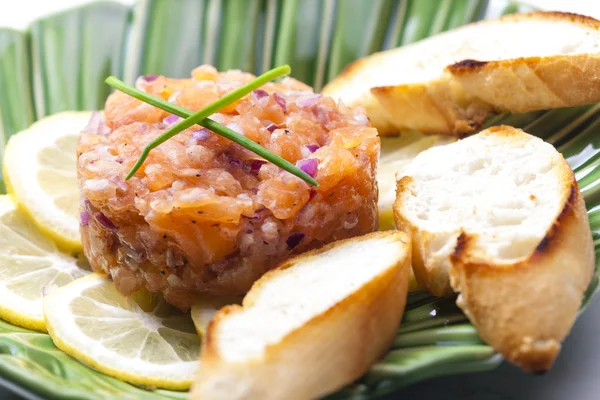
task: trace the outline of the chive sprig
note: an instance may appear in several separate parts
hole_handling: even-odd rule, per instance
[[[224,137],[242,146],[281,168],[314,186],[318,186],[317,182],[303,170],[240,134],[227,127],[222,125],[208,117],[240,99],[266,83],[278,77],[288,75],[292,69],[286,64],[266,72],[247,84],[229,93],[220,99],[195,113],[177,105],[128,85],[112,75],[104,81],[112,87],[140,100],[184,119],[171,127],[147,145],[143,150],[139,158],[127,175],[126,180],[130,179],[140,168],[152,150],[184,130],[194,125],[200,125],[219,135]]]

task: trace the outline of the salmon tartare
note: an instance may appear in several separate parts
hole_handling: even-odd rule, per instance
[[[376,171],[380,140],[362,110],[348,108],[327,97],[314,93],[310,87],[292,78],[285,78],[279,82],[267,84],[212,116],[213,120],[241,134],[297,166],[316,179],[319,185],[314,187],[235,143],[199,126],[188,129],[154,149],[138,172],[129,181],[124,179],[146,145],[178,121],[177,117],[118,91],[108,97],[103,115],[97,112],[81,135],[77,150],[77,166],[81,200],[81,229],[84,252],[94,269],[112,277],[118,290],[126,295],[144,288],[153,293],[162,293],[168,302],[183,310],[188,309],[197,295],[203,293],[222,295],[243,294],[263,274],[291,255],[341,239],[366,234],[377,229],[377,192]],[[206,64],[193,70],[190,79],[173,79],[161,76],[139,77],[135,87],[195,112],[255,78],[252,74],[236,71],[219,72]]]

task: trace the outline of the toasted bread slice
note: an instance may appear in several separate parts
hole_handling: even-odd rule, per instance
[[[453,142],[457,138],[449,136],[433,135],[426,136],[414,132],[414,133],[392,138],[388,138],[385,142],[398,142],[398,146],[393,145],[393,150],[382,148],[379,165],[377,172],[377,178],[379,194],[378,202],[379,220],[379,230],[395,229],[395,226],[392,208],[396,198],[396,189],[397,175],[402,173],[402,169],[407,165],[421,152],[431,147],[443,145]]]
[[[409,242],[406,235],[397,231],[375,233],[335,243],[289,260],[257,281],[244,299],[243,306],[228,306],[219,311],[211,323],[202,349],[198,379],[192,389],[191,399],[305,399],[317,397],[340,388],[364,374],[370,365],[383,355],[394,339],[406,302],[410,262]]]
[[[529,371],[541,372],[550,368],[559,351],[561,342],[569,332],[594,270],[594,253],[591,232],[583,199],[571,169],[562,156],[549,144],[520,130],[505,126],[491,128],[469,138],[444,146],[432,148],[421,153],[403,171],[404,175],[398,183],[394,213],[398,227],[410,233],[413,241],[413,267],[420,284],[436,295],[450,294],[453,290],[459,293],[457,303],[477,328],[481,337],[508,360]]]
[[[349,106],[363,105],[373,125],[383,134],[415,129],[427,134],[451,134],[461,136],[478,130],[490,112],[499,113],[517,113],[600,102],[600,21],[579,15],[554,12],[537,12],[533,13],[508,15],[500,19],[477,22],[404,47],[378,53],[356,61],[347,66],[338,77],[323,89],[323,93],[342,100]]]

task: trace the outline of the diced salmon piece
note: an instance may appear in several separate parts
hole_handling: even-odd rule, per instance
[[[81,212],[89,214],[81,228],[84,251],[94,269],[111,275],[121,293],[129,294],[142,288],[164,295],[166,300],[183,310],[188,309],[198,293],[242,294],[265,272],[289,256],[340,239],[367,233],[377,229],[377,189],[375,173],[380,144],[377,133],[360,110],[353,110],[312,92],[311,87],[287,77],[278,83],[270,83],[210,117],[313,174],[320,186],[315,188],[270,163],[248,150],[199,126],[188,129],[154,149],[140,170],[128,181],[123,180],[146,145],[169,128],[176,119],[165,112],[120,92],[113,93],[106,102],[104,116],[111,133],[82,132],[77,149]],[[212,66],[200,66],[192,71],[192,79],[174,79],[158,76],[139,77],[137,87],[193,111],[197,111],[253,79],[253,75],[239,71],[219,72]]]

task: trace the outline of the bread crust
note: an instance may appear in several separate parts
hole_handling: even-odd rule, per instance
[[[592,277],[594,269],[594,250],[584,202],[575,181],[571,187],[571,194],[562,212],[532,255],[526,260],[514,264],[492,265],[470,250],[470,242],[477,239],[464,234],[459,237],[459,242],[453,255],[450,275],[452,287],[460,293],[457,303],[475,325],[482,339],[489,343],[509,361],[530,372],[544,372],[551,367],[560,350],[561,344],[573,325],[585,291]]]
[[[450,75],[446,73],[436,80],[425,83],[377,87],[371,88],[371,94],[382,108],[387,111],[387,117],[391,125],[384,130],[382,134],[389,134],[415,130],[425,134],[453,135],[459,137],[464,137],[477,131],[483,124],[492,109],[490,105],[472,99],[468,100],[465,92]],[[374,121],[367,112],[372,124],[377,128],[377,115]]]
[[[490,113],[517,113],[600,102],[600,48],[597,53],[556,55],[541,57],[529,57],[501,60],[463,60],[448,66],[440,74],[439,78],[426,82],[374,87],[351,106],[363,104],[372,123],[382,135],[393,134],[414,129],[426,134],[453,135],[463,137],[479,130]],[[335,80],[324,88],[324,92],[335,97],[360,76],[368,76],[369,69],[385,63],[400,63],[400,57],[394,53],[397,49],[375,54],[355,62],[346,67]],[[499,21],[512,22],[526,22],[530,20],[565,22],[583,26],[591,30],[600,30],[600,21],[593,18],[575,14],[556,12],[533,12],[521,14],[513,14],[502,17]],[[481,21],[468,26],[483,26],[490,21]],[[420,46],[418,42],[410,46]]]
[[[544,57],[531,57],[471,64],[467,68],[466,63],[449,65],[447,69],[458,82],[466,93],[468,104],[480,104],[489,106],[488,111],[496,113],[520,113],[537,110],[574,106],[598,102],[600,98],[600,53],[594,54],[560,55]]]
[[[536,248],[528,257],[512,263],[503,262],[495,259],[477,246],[477,234],[463,230],[447,233],[456,237],[456,244],[449,258],[447,270],[432,267],[427,243],[435,234],[431,232],[424,232],[410,223],[402,208],[403,195],[410,190],[412,178],[406,177],[398,182],[398,195],[394,210],[398,228],[410,232],[413,242],[413,268],[420,285],[438,295],[448,294],[452,291],[459,293],[457,304],[476,327],[481,338],[507,359],[527,371],[542,372],[550,369],[560,350],[561,343],[570,331],[584,295],[594,273],[595,257],[593,242],[584,200],[578,187],[573,171],[563,158],[560,177],[562,209]],[[520,130],[502,126],[488,129],[481,134],[511,135],[522,134]]]
[[[447,296],[454,293],[450,285],[449,272],[449,264],[444,268],[440,270],[440,267],[433,262],[429,249],[430,243],[435,237],[433,233],[421,230],[416,226],[412,224],[402,210],[402,198],[404,194],[410,190],[410,185],[413,181],[412,177],[406,176],[397,181],[397,198],[393,206],[394,217],[397,229],[408,234],[411,239],[412,248],[411,252],[412,268],[419,287],[431,294],[435,296]],[[450,235],[458,233],[450,232]]]
[[[217,343],[221,321],[232,314],[242,312],[243,306],[228,306],[219,311],[209,326],[206,339],[203,343],[198,379],[192,388],[191,399],[299,399],[314,398],[340,388],[361,376],[373,362],[382,357],[393,341],[405,307],[410,267],[410,254],[407,247],[405,259],[389,268],[351,295],[283,338],[279,343],[267,346],[263,358],[239,363],[227,362],[220,357]],[[250,306],[258,292],[281,270],[288,268],[305,255],[301,255],[286,262],[257,281],[244,300],[244,307]],[[341,242],[359,241],[365,238],[394,236],[399,245],[409,246],[409,238],[404,234],[397,231],[375,233]],[[336,242],[324,248],[306,253],[308,257],[320,253],[340,244]]]

